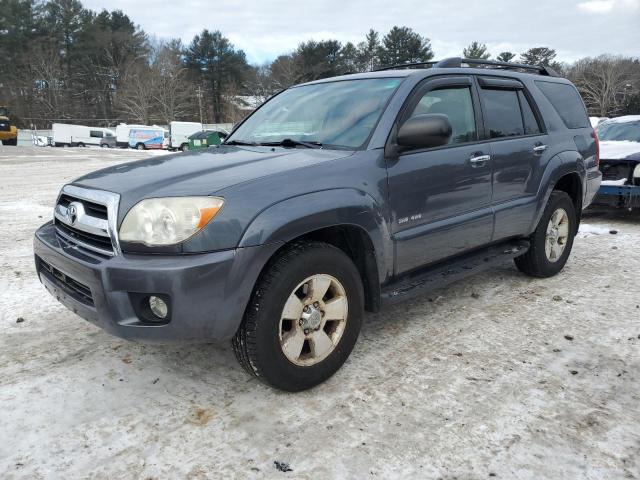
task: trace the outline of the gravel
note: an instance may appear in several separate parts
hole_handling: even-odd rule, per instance
[[[313,390],[294,395],[275,391],[246,376],[235,361],[229,345],[141,345],[116,339],[74,315],[51,298],[35,277],[32,256],[32,234],[39,225],[51,217],[53,203],[62,184],[83,173],[124,161],[146,157],[148,152],[83,149],[0,147],[0,359],[0,479],[138,478],[324,478],[565,479],[640,478],[640,317],[637,310],[640,281],[640,214],[599,210],[586,216],[565,271],[550,280],[524,277],[511,265],[495,268],[430,295],[366,316],[362,333],[350,360],[333,378]]]

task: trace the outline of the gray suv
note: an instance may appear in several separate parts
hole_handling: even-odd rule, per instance
[[[292,87],[273,97],[235,128],[223,145],[205,150],[154,158],[111,167],[81,177],[61,189],[52,220],[35,232],[35,261],[40,280],[58,300],[80,316],[125,339],[155,342],[206,342],[230,339],[239,362],[250,374],[278,388],[295,392],[319,384],[338,370],[353,349],[365,314],[512,258],[520,271],[539,278],[557,274],[567,262],[583,208],[589,205],[600,184],[598,141],[576,88],[549,68],[457,58],[327,79]]]

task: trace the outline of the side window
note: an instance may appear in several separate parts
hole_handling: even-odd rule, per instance
[[[526,135],[530,135],[537,134],[541,133],[541,129],[531,107],[531,106],[523,91],[520,90],[517,92],[520,103],[524,124],[524,131]]]
[[[567,127],[571,129],[580,128],[590,128],[590,122],[587,115],[585,107],[579,94],[573,85],[569,84],[543,81],[535,81],[536,84],[555,109]]]
[[[497,138],[524,135],[524,126],[518,98],[518,93],[516,90],[494,89],[482,89],[481,93],[483,100],[484,110],[490,138]]]
[[[90,137],[98,138],[102,138],[103,136],[103,132],[101,131],[91,130],[90,133]]]
[[[452,126],[452,135],[450,144],[464,143],[477,140],[477,132],[471,92],[469,87],[453,87],[433,90],[425,93],[416,106],[410,116],[411,117],[422,114],[443,114],[447,115]]]

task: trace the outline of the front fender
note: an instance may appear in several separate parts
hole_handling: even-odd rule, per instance
[[[360,227],[370,238],[375,250],[378,275],[381,280],[387,278],[388,269],[393,265],[393,251],[390,240],[389,226],[381,206],[369,195],[361,191],[346,188],[320,191],[289,198],[269,207],[256,216],[245,231],[239,243],[239,248],[278,242],[288,242],[305,234],[325,228],[343,225],[350,225]]]
[[[553,190],[555,186],[562,177],[569,174],[577,174],[580,178],[580,182],[583,195],[585,190],[586,172],[584,159],[580,153],[576,151],[566,151],[556,154],[548,163],[542,177],[537,195],[536,212],[532,223],[529,229],[529,233],[532,233],[536,228],[538,224]]]

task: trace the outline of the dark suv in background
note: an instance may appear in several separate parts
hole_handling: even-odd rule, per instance
[[[547,68],[458,58],[322,80],[293,87],[275,96],[242,122],[220,147],[119,165],[86,175],[63,187],[54,210],[54,218],[35,233],[35,260],[40,280],[54,296],[76,313],[115,335],[134,340],[207,342],[230,339],[240,364],[251,374],[276,387],[293,391],[311,387],[330,377],[345,361],[356,342],[365,310],[372,311],[511,258],[522,272],[541,278],[557,274],[567,261],[583,210],[599,188],[598,143],[576,88]]]

